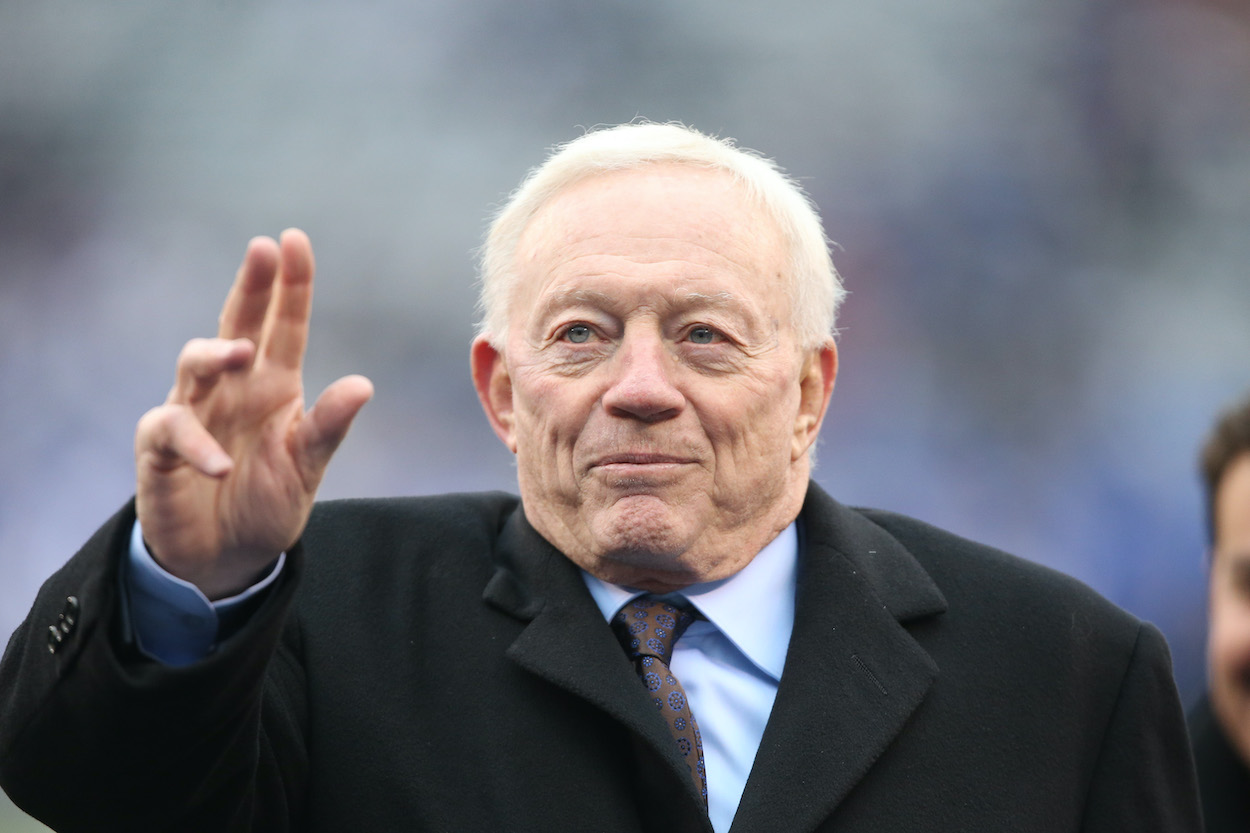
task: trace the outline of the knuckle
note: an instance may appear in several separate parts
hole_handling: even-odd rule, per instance
[[[147,459],[159,468],[164,468],[175,461],[184,459],[188,450],[195,446],[199,437],[207,431],[188,406],[176,404],[166,404],[151,409],[140,418],[136,429],[135,446],[136,456]]]
[[[205,353],[209,340],[201,337],[197,337],[189,340],[184,345],[180,353],[179,360],[183,362],[194,359],[201,356]]]
[[[201,365],[209,363],[218,358],[230,345],[229,339],[198,337],[190,340],[183,346],[179,359],[181,363],[190,363],[196,365]]]
[[[181,410],[179,406],[166,404],[151,409],[141,416],[138,422],[136,430],[137,439],[145,440],[144,445],[148,446],[159,445],[162,438],[166,438],[173,433],[177,421]]]
[[[185,394],[192,382],[211,383],[222,371],[229,355],[231,342],[220,338],[196,338],[187,342],[180,353],[177,365],[177,389]]]

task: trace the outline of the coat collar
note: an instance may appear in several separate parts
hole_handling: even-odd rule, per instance
[[[812,483],[800,516],[800,560],[795,625],[777,697],[734,823],[734,831],[810,831],[829,815],[888,747],[926,695],[938,673],[937,665],[903,627],[907,622],[946,611],[946,600],[917,560],[891,535],[856,511],[843,507]],[[535,674],[592,703],[628,727],[647,745],[670,762],[675,773],[685,773],[662,724],[655,720],[631,668],[589,594],[576,567],[530,526],[519,507],[501,531],[496,570],[483,595],[488,604],[529,623],[506,652],[511,659]],[[692,789],[682,806],[696,807]]]
[[[533,529],[520,506],[502,529],[497,555],[497,567],[483,594],[486,603],[529,623],[505,652],[510,659],[534,674],[596,706],[629,729],[641,748],[638,754],[664,761],[673,777],[658,776],[663,767],[640,766],[645,782],[636,787],[653,800],[639,803],[644,829],[662,826],[679,833],[711,833],[711,826],[665,725],[655,718],[654,706],[639,682],[633,667],[589,593],[577,567]],[[665,817],[647,818],[648,808],[664,808]]]
[[[857,512],[842,506],[812,483],[801,516],[802,533],[795,626],[777,697],[734,822],[733,831],[810,831],[828,817],[896,737],[925,696],[938,673],[935,662],[902,625],[906,622],[946,611],[946,601],[924,569],[897,540]]]

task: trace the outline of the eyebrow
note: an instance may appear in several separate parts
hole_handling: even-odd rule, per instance
[[[582,288],[576,289],[557,288],[546,299],[538,311],[539,317],[544,317],[555,311],[579,304],[584,304],[605,309],[609,309],[618,304],[621,297],[609,293]],[[671,294],[669,302],[678,309],[697,307],[701,308],[730,309],[742,308],[742,304],[732,292],[724,291],[710,293],[694,291],[681,292],[679,288]]]

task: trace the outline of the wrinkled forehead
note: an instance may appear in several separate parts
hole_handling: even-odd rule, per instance
[[[519,267],[551,251],[580,242],[588,249],[610,255],[621,242],[642,237],[653,240],[658,250],[667,236],[675,244],[693,241],[710,249],[724,249],[726,256],[740,256],[741,251],[766,249],[780,242],[780,226],[734,175],[722,169],[665,161],[628,169],[594,173],[563,188],[537,209],[521,233],[516,251]]]

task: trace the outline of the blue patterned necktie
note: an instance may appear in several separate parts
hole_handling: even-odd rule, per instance
[[[645,688],[652,694],[654,703],[675,741],[679,754],[687,764],[697,794],[701,795],[706,810],[707,800],[706,773],[700,734],[683,689],[668,667],[674,643],[696,618],[696,614],[649,596],[642,596],[625,605],[612,621],[613,630],[631,658]]]

